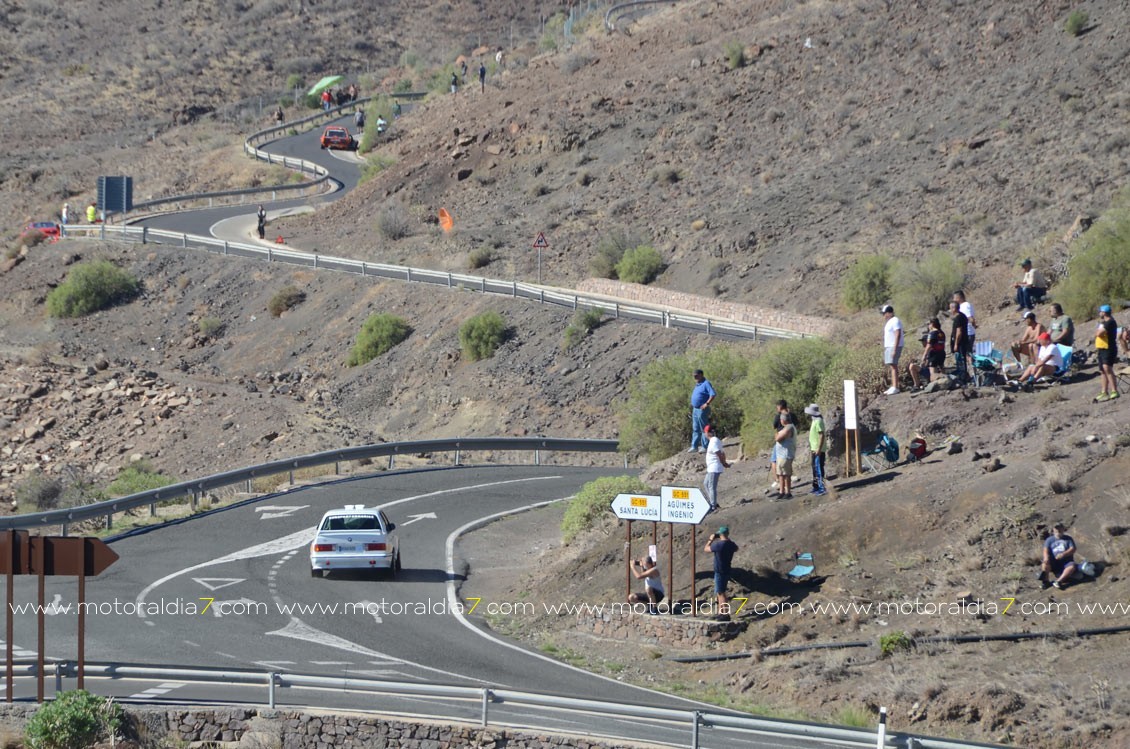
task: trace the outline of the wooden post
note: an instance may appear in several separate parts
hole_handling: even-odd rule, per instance
[[[45,575],[46,545],[42,540],[37,544],[36,563],[38,594],[37,631],[37,703],[44,703],[45,677]]]
[[[83,569],[79,570],[78,578],[77,651],[77,689],[84,689],[85,638],[85,608],[86,576],[87,559],[93,555],[89,540],[83,538]]]
[[[10,529],[6,532],[9,556],[8,561],[9,565],[6,577],[6,653],[6,702],[13,702],[14,682],[13,657],[14,624],[13,617],[14,593],[14,572],[19,556],[16,549],[16,532]]]

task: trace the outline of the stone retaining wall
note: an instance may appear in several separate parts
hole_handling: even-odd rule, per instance
[[[715,318],[780,329],[810,335],[827,336],[837,321],[830,319],[803,315],[795,313],[714,299],[688,293],[607,279],[586,279],[577,286],[578,291],[615,297],[663,307],[668,307]]]
[[[374,746],[395,749],[440,749],[470,747],[521,749],[552,749],[556,747],[583,749],[611,749],[628,746],[650,746],[643,744],[608,743],[555,734],[527,732],[506,728],[494,728],[438,722],[392,720],[365,714],[332,713],[236,708],[196,709],[192,710],[126,706],[132,729],[126,741],[119,740],[115,745],[121,749],[164,745],[272,749],[369,749]],[[0,704],[0,734],[22,735],[27,719],[38,709],[34,704]]]
[[[667,649],[694,651],[716,648],[718,644],[734,639],[746,629],[747,623],[742,621],[721,622],[705,617],[695,617],[667,614],[652,615],[636,613],[621,614],[605,611],[598,616],[585,613],[578,614],[575,628],[586,634],[606,639],[619,640],[630,640],[637,643],[655,645]]]

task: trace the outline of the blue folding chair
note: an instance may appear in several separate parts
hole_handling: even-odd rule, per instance
[[[788,579],[794,582],[798,582],[812,575],[815,569],[815,563],[814,554],[810,552],[801,552],[799,551],[794,554],[794,561],[795,565],[787,574]]]

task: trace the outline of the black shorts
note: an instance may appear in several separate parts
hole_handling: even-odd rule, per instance
[[[927,366],[933,369],[944,367],[946,355],[945,351],[943,350],[938,352],[932,351],[928,352],[927,357]]]
[[[1117,352],[1113,349],[1108,348],[1106,349],[1097,349],[1097,360],[1100,367],[1104,365],[1114,366],[1117,362]]]

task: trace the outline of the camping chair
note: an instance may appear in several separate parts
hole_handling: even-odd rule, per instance
[[[814,553],[810,552],[801,552],[799,551],[794,554],[794,567],[787,574],[788,579],[793,582],[798,582],[812,575],[815,569]]]
[[[972,359],[973,370],[972,375],[975,386],[979,387],[994,384],[998,375],[1003,370],[1004,358],[1004,353],[998,349],[994,348],[991,341],[978,342],[975,345],[975,349]]]
[[[1061,365],[1055,372],[1050,375],[1039,378],[1037,382],[1045,384],[1052,384],[1066,382],[1070,380],[1075,368],[1074,355],[1073,348],[1060,344],[1056,344],[1063,361]]]
[[[899,444],[896,440],[885,433],[881,433],[874,447],[861,453],[862,462],[866,466],[867,470],[876,473],[892,468],[899,462],[900,452]]]
[[[1117,378],[1116,387],[1119,392],[1127,392],[1130,387],[1130,365],[1127,365],[1115,370],[1115,374]]]

